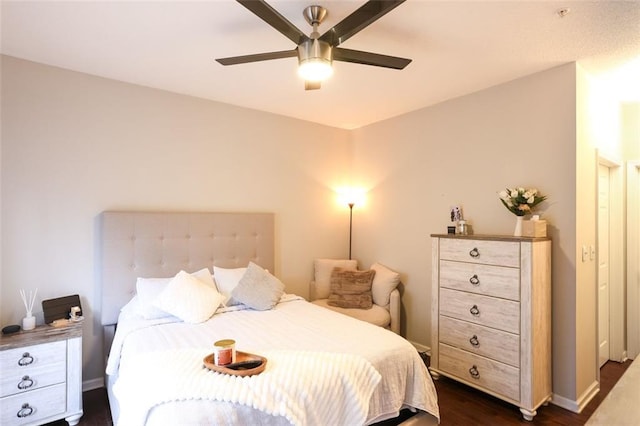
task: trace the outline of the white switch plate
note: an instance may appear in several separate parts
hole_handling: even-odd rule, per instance
[[[585,245],[583,245],[582,248],[582,262],[586,262],[589,256],[589,251],[587,246]]]

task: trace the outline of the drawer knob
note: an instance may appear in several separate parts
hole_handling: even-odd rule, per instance
[[[473,335],[469,340],[470,344],[475,347],[478,347],[480,344],[477,335]]]
[[[479,379],[480,378],[480,374],[476,365],[474,365],[468,370],[470,375],[475,379]]]
[[[24,352],[22,356],[18,361],[18,365],[21,366],[26,366],[31,364],[34,362],[34,358],[28,353],[30,352]]]
[[[17,417],[22,418],[27,417],[33,414],[34,410],[32,407],[30,407],[28,403],[24,403],[21,408],[17,413]]]
[[[469,255],[473,258],[478,258],[480,255],[479,250],[477,248],[473,248],[469,253]]]
[[[469,280],[469,281],[472,285],[476,286],[480,284],[480,281],[477,275],[474,274]]]
[[[474,316],[479,316],[480,314],[479,307],[478,309],[477,305],[473,305],[470,309],[469,312]]]
[[[21,381],[18,384],[18,389],[25,390],[23,389],[27,389],[33,386],[34,385],[34,381],[28,376],[23,376]]]

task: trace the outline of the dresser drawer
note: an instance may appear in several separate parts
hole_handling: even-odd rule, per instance
[[[519,369],[514,367],[457,349],[444,344],[439,344],[439,370],[457,377],[467,382],[484,388],[490,391],[518,402],[520,398],[520,378]]]
[[[508,364],[515,367],[519,367],[520,345],[519,335],[506,332],[443,316],[440,316],[439,329],[440,342],[489,358]]]
[[[509,267],[476,264],[454,261],[440,260],[440,286],[469,292],[520,301],[520,269]]]
[[[439,248],[441,260],[450,260],[482,264],[515,267],[519,267],[520,263],[520,242],[498,241],[472,240],[468,239],[444,239],[440,239]]]
[[[520,305],[518,302],[443,288],[440,288],[440,314],[451,317],[502,330],[516,334],[520,334]]]
[[[44,388],[38,389],[22,394],[5,397],[0,399],[0,424],[8,426],[30,424],[49,417],[62,414],[66,411],[66,385],[64,383]]]
[[[66,341],[58,341],[8,350],[0,352],[0,370],[2,374],[0,378],[0,397],[26,392],[54,384],[61,383],[66,380]]]

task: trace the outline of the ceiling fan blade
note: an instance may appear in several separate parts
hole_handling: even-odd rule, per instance
[[[305,81],[305,90],[316,90],[321,88],[321,82],[319,81]]]
[[[216,61],[223,65],[232,65],[276,59],[292,57],[297,57],[298,53],[296,48],[292,50],[282,51],[263,53],[239,56],[234,57],[220,58],[216,59]]]
[[[298,45],[309,38],[290,22],[263,0],[235,0],[239,3],[292,41],[297,45]]]
[[[404,2],[406,0],[370,0],[322,35],[319,39],[328,43],[333,46],[337,46],[345,41]]]
[[[412,60],[404,58],[373,53],[355,50],[340,48],[338,47],[333,49],[333,60],[347,62],[376,66],[401,70],[405,68]]]

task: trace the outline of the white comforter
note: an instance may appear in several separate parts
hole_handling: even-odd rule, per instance
[[[107,373],[118,377],[113,388],[120,405],[120,425],[147,424],[231,424],[241,422],[258,424],[353,424],[370,423],[394,416],[404,407],[412,407],[439,417],[435,387],[416,349],[404,339],[387,330],[318,307],[296,297],[287,296],[272,310],[262,312],[247,310],[218,313],[207,322],[195,325],[166,319],[150,323],[139,319],[121,319],[108,363]],[[269,359],[266,371],[250,380],[232,380],[228,377],[201,369],[202,358],[212,351],[213,342],[225,338],[234,338],[238,350],[264,355]],[[346,369],[357,373],[339,380],[345,385],[341,391],[327,392],[338,383],[334,375],[313,376],[314,367],[326,360],[329,356],[335,363],[334,374]],[[268,398],[247,399],[243,388],[271,386],[281,391],[268,393]],[[218,383],[225,382],[238,392],[233,398],[214,385],[207,387],[214,375]],[[264,384],[270,375],[280,381],[280,385]],[[316,383],[317,394],[310,393],[309,383]],[[341,410],[330,400],[343,402]],[[183,378],[187,370],[193,373],[190,379]],[[188,391],[177,392],[181,386]]]

